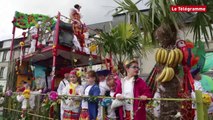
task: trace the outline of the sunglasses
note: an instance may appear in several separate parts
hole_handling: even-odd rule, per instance
[[[137,66],[131,66],[130,68],[136,69],[140,70],[141,69]]]

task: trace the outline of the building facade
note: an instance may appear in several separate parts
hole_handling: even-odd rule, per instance
[[[3,91],[5,91],[7,81],[7,77],[8,69],[10,61],[10,49],[12,40],[11,39],[7,39],[7,40],[0,41],[0,87],[1,85],[3,87]],[[20,50],[16,48],[14,49],[13,58],[17,58],[19,56],[20,52]],[[23,39],[21,38],[17,38],[19,39],[15,39],[14,42],[14,46],[18,46],[19,42]]]

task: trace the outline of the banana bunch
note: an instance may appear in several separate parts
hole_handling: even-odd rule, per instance
[[[169,51],[171,52],[169,52],[167,60],[166,65],[171,67],[175,67],[182,62],[183,58],[183,54],[180,49],[176,48],[171,50]]]
[[[158,76],[156,80],[159,82],[167,82],[173,79],[175,75],[174,69],[172,67],[168,67],[166,66]]]
[[[165,65],[163,64],[166,64],[168,55],[168,51],[166,50],[167,49],[159,48],[156,53],[155,55],[155,59],[157,63]]]

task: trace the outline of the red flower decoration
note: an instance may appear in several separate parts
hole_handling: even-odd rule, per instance
[[[73,92],[72,88],[71,90],[70,88],[69,93],[72,94]]]

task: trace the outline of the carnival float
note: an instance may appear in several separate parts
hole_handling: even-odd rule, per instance
[[[82,23],[77,13],[74,12],[71,19],[58,13],[58,16],[50,17],[45,15],[37,14],[27,14],[19,12],[16,12],[13,21],[13,33],[12,43],[10,51],[10,65],[8,71],[8,79],[6,96],[5,100],[8,102],[4,106],[4,116],[11,116],[7,119],[18,119],[16,118],[24,119],[54,119],[58,118],[59,114],[54,114],[57,112],[59,113],[57,106],[59,101],[57,93],[53,92],[57,89],[59,83],[63,78],[63,74],[68,73],[75,68],[79,68],[79,74],[83,75],[84,73],[94,65],[103,64],[107,66],[107,69],[110,69],[110,59],[106,58],[102,58],[97,55],[97,46],[89,41],[88,29],[85,23]],[[22,40],[18,46],[14,46],[15,34],[17,28],[23,30],[22,36]],[[34,94],[36,98],[36,105],[32,106],[26,102],[31,100],[29,96]],[[32,91],[25,89],[23,92],[23,84],[30,83]],[[14,91],[25,96],[22,100],[16,99],[17,94],[13,94]],[[27,104],[23,110],[23,101]],[[20,107],[20,103],[17,101],[22,101],[22,107]],[[39,91],[39,93],[33,93],[33,91]],[[30,112],[34,112],[27,114],[24,114]]]

